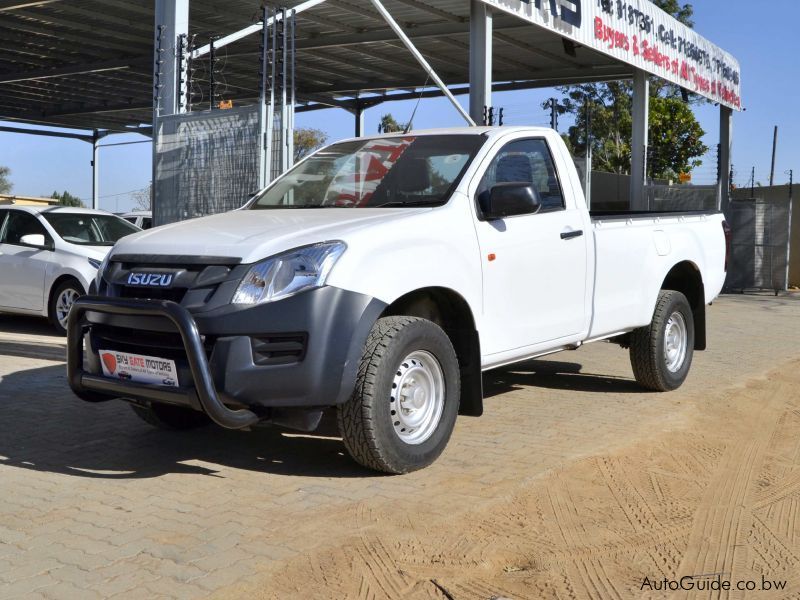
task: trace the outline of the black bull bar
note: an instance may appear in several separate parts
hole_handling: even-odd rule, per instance
[[[233,410],[227,407],[220,399],[214,384],[204,346],[195,321],[187,310],[175,302],[163,300],[137,300],[91,296],[83,296],[75,301],[68,317],[67,364],[67,374],[70,387],[81,399],[94,402],[117,398],[131,397],[184,406],[189,405],[202,410],[218,425],[231,429],[242,429],[255,424],[260,417],[246,409]],[[86,313],[95,313],[126,316],[161,317],[168,319],[176,328],[182,339],[194,384],[194,388],[171,388],[164,386],[128,382],[95,375],[84,370],[84,335],[88,326]]]

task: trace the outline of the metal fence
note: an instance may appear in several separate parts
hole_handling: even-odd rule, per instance
[[[160,117],[157,122],[155,142],[154,195],[155,200],[153,208],[155,224],[164,224],[235,209],[244,204],[259,187],[259,145],[260,135],[259,110],[257,106]]]
[[[664,180],[655,180],[651,179],[644,188],[647,210],[656,211],[672,211],[717,210],[717,185],[685,185],[671,184]],[[630,209],[630,175],[593,171],[591,181],[592,209],[597,210],[625,211]]]
[[[717,210],[717,193],[718,189],[716,185],[671,185],[651,183],[645,186],[645,193],[647,197],[648,210],[661,211]]]
[[[791,203],[787,201],[772,201],[757,198],[745,200],[732,200],[727,216],[733,233],[731,251],[731,261],[726,282],[726,289],[733,291],[742,291],[750,289],[780,291],[788,289],[788,281],[791,217]]]

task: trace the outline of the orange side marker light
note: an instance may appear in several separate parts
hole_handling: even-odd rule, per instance
[[[488,261],[491,262],[495,261],[496,259],[496,255],[495,253],[492,253],[488,254]]]

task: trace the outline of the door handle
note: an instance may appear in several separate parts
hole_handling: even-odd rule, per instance
[[[567,240],[583,236],[584,233],[583,230],[577,230],[573,231],[561,232],[560,236],[562,240]]]

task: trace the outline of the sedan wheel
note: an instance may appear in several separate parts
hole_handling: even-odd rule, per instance
[[[60,284],[53,294],[51,300],[48,313],[52,324],[61,335],[65,335],[67,326],[69,313],[74,303],[84,292],[78,282],[73,280],[68,280]]]

